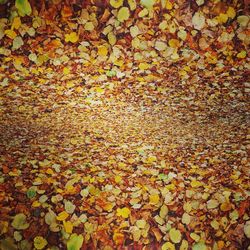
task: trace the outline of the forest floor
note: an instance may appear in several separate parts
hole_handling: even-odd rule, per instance
[[[34,249],[65,250],[110,250],[114,249],[157,250],[250,250],[249,96],[250,91],[249,74],[249,34],[250,20],[246,1],[160,0],[92,0],[52,1],[24,0],[9,1],[1,0],[0,5],[0,236],[0,250],[29,250]]]
[[[37,244],[47,244],[63,249],[69,236],[74,240],[83,241],[82,245],[83,249],[111,249],[123,247],[148,245],[147,249],[158,248],[164,241],[166,249],[172,249],[175,243],[177,247],[197,246],[199,250],[216,244],[217,249],[245,249],[248,243],[244,236],[244,220],[248,218],[249,200],[249,167],[247,163],[247,103],[244,97],[248,86],[238,80],[239,76],[230,78],[231,82],[224,81],[223,85],[195,89],[181,86],[174,82],[175,67],[168,79],[163,79],[158,75],[150,76],[134,73],[128,78],[119,79],[113,78],[88,87],[88,83],[84,83],[85,93],[74,91],[82,80],[81,73],[67,76],[67,81],[56,72],[50,72],[50,79],[25,79],[19,73],[14,83],[2,96],[3,107],[0,121],[1,145],[1,161],[3,172],[1,179],[1,218],[8,219],[1,226],[2,234],[9,226],[17,241],[24,239],[22,244],[28,247],[31,239],[39,236]],[[7,238],[3,244],[9,244],[15,249],[11,238]],[[97,79],[101,75],[90,75],[84,78]],[[202,86],[202,77],[196,86]],[[139,79],[138,83],[132,79]]]

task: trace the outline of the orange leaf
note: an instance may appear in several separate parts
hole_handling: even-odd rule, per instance
[[[70,6],[63,6],[62,11],[61,9],[61,14],[63,18],[67,18],[72,16],[72,10]]]
[[[113,239],[116,245],[122,245],[124,240],[124,234],[116,232],[115,232],[113,236]]]

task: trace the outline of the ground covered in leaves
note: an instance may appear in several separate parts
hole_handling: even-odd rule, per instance
[[[181,249],[207,250],[234,249],[249,249],[250,228],[249,169],[248,157],[249,95],[250,90],[248,49],[249,43],[249,18],[246,4],[242,1],[156,1],[151,0],[69,1],[0,1],[0,57],[2,62],[0,68],[0,250],[59,249],[77,250],[82,249],[160,249],[164,250]]]

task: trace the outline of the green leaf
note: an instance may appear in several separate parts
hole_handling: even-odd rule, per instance
[[[116,76],[116,71],[114,71],[110,70],[112,71],[107,71],[106,74],[109,78],[110,77]]]
[[[192,248],[192,250],[207,250],[208,249],[206,245],[202,242],[197,242],[199,243],[194,244]]]
[[[167,180],[168,179],[168,175],[166,175],[162,173],[158,175],[159,179],[163,180]]]
[[[17,9],[20,16],[30,15],[32,11],[30,4],[28,0],[16,0],[15,2],[15,6]]]
[[[73,233],[67,243],[67,250],[80,250],[81,247],[83,243],[83,237],[82,235],[78,235],[74,233],[74,235]]]
[[[29,226],[29,225],[26,221],[26,215],[22,213],[18,213],[20,214],[15,215],[14,219],[11,225],[16,229],[19,230],[23,230],[28,228]]]
[[[27,191],[27,197],[30,199],[34,198],[36,195],[36,191],[34,187],[30,187]]]
[[[26,240],[22,240],[20,243],[19,248],[22,250],[31,250],[32,248],[32,244]]]
[[[142,5],[148,8],[152,8],[156,1],[154,0],[142,0],[140,1],[141,5]]]

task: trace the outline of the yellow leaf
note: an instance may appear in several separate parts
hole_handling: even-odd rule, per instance
[[[163,244],[161,248],[161,250],[175,250],[176,249],[174,245],[170,242],[167,242]]]
[[[166,9],[171,10],[173,8],[173,4],[168,0],[166,2],[166,7],[165,5]]]
[[[189,249],[189,245],[187,240],[182,240],[182,242],[180,246],[180,250],[188,250]]]
[[[48,244],[47,240],[40,236],[36,236],[34,239],[34,245],[36,249],[44,249],[47,244]]]
[[[115,45],[117,40],[115,34],[112,32],[111,31],[108,35],[108,40],[111,45]]]
[[[70,69],[66,67],[64,67],[63,70],[63,74],[68,75],[70,73]]]
[[[237,54],[237,58],[238,58],[242,59],[246,57],[247,54],[246,51],[243,50]]]
[[[123,22],[129,19],[130,13],[128,8],[126,7],[122,7],[118,12],[117,17],[118,21]]]
[[[124,218],[128,218],[131,212],[129,208],[125,207],[123,208],[118,208],[117,210],[117,214],[116,212],[117,216],[120,216]]]
[[[0,237],[3,233],[4,235],[8,230],[8,225],[9,225],[7,221],[0,221]]]
[[[6,32],[4,32],[6,36],[10,38],[10,39],[14,39],[17,35],[15,31],[10,29],[6,30],[4,31]]]
[[[110,5],[115,8],[118,8],[123,5],[123,0],[110,0]]]
[[[128,0],[128,2],[129,6],[132,11],[136,9],[136,0]]]
[[[223,13],[220,13],[219,17],[218,15],[217,17],[217,21],[220,23],[226,23],[228,19],[228,15]]]
[[[236,15],[235,9],[233,7],[229,7],[226,13],[228,16],[228,17],[233,19]]]
[[[123,179],[119,176],[115,176],[115,181],[116,183],[120,183],[122,180]]]
[[[118,165],[118,167],[122,169],[126,167],[127,165],[123,162],[119,162]]]
[[[35,201],[32,203],[32,207],[38,207],[42,204],[38,201]]]
[[[192,180],[191,183],[191,187],[195,188],[198,187],[202,186],[203,185],[200,181],[194,180]]]
[[[71,88],[75,86],[75,84],[71,81],[66,84],[67,88]]]
[[[169,184],[164,187],[169,190],[175,190],[176,188],[175,184],[173,183]]]
[[[180,42],[176,39],[170,39],[168,43],[169,43],[169,46],[173,48],[177,48],[180,47]]]
[[[88,22],[84,25],[84,29],[88,31],[93,31],[95,28],[94,24],[92,22]]]
[[[227,202],[225,202],[220,205],[220,209],[225,212],[231,210],[232,206],[231,203]]]
[[[190,215],[188,213],[184,213],[182,217],[182,223],[188,225],[190,223],[191,219]]]
[[[149,156],[146,161],[146,163],[149,163],[150,164],[156,161],[157,161],[157,160],[156,156]],[[149,68],[149,65],[148,66]]]
[[[199,235],[195,233],[191,233],[190,236],[195,242],[198,242],[200,240],[200,236]]]
[[[58,214],[60,215],[57,216],[57,220],[62,221],[66,220],[68,218],[69,214],[65,211],[62,212]]]
[[[95,90],[96,93],[104,93],[104,89],[100,87],[96,87]]]
[[[147,220],[142,219],[141,220],[137,220],[136,222],[136,226],[141,229],[145,228],[147,224],[146,221]]]
[[[115,232],[113,236],[113,239],[116,245],[122,245],[124,240],[124,234],[117,232]]]
[[[63,221],[64,228],[66,233],[67,233],[71,234],[73,230],[73,224],[69,221]]]
[[[46,173],[51,175],[54,174],[54,171],[50,168],[46,170]]]
[[[138,67],[139,67],[140,70],[145,70],[149,68],[151,66],[149,64],[145,63],[140,63]]]
[[[14,29],[19,29],[19,28],[21,25],[21,21],[20,17],[15,17],[13,20],[13,22],[11,27],[12,31]]]
[[[172,228],[171,228],[169,232],[170,240],[174,243],[178,243],[180,242],[182,237],[181,238],[181,233],[178,229]]]
[[[77,91],[75,92],[81,93],[83,91],[83,87],[78,86],[75,90]]]
[[[162,6],[162,7],[167,9],[170,10],[173,8],[173,4],[168,0],[161,0]]]
[[[213,229],[218,230],[220,225],[214,218],[213,222],[212,220],[210,224],[212,227],[213,228],[215,228]]]
[[[179,30],[177,34],[177,35],[181,40],[185,41],[187,36],[187,32],[184,30]]]
[[[157,194],[153,194],[155,195],[150,195],[149,200],[151,201],[148,201],[152,204],[158,204],[160,199],[159,195]]]
[[[79,37],[76,32],[71,32],[70,34],[66,34],[65,37],[65,41],[68,42],[76,43],[78,41]]]
[[[103,207],[104,210],[109,212],[113,209],[114,205],[111,203],[106,203]]]
[[[108,52],[108,51],[107,47],[102,45],[103,46],[99,46],[98,49],[98,55],[101,56],[107,56]]]
[[[138,15],[139,17],[143,17],[149,14],[148,10],[149,9],[145,8],[139,12]]]

